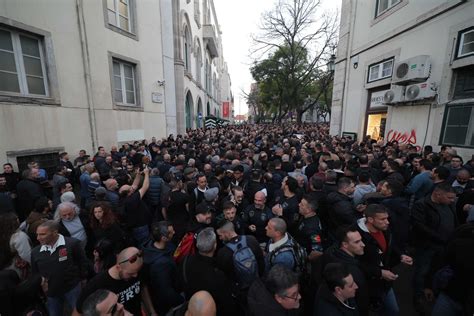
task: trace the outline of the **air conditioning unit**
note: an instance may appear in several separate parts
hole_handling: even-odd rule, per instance
[[[386,104],[394,104],[402,102],[405,100],[405,86],[402,86],[392,85],[390,90],[386,91],[383,98],[383,103]]]
[[[435,96],[437,92],[436,85],[432,83],[424,82],[423,83],[419,83],[407,86],[405,92],[405,100],[406,102],[415,101],[419,100],[432,98],[435,97]]]
[[[430,75],[431,66],[430,57],[427,55],[419,55],[403,61],[396,63],[394,69],[392,77],[392,84],[402,85],[406,85],[412,83],[425,81]]]

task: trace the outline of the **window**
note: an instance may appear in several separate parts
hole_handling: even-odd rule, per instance
[[[394,6],[400,2],[402,1],[400,0],[377,0],[376,9],[376,17],[387,11]]]
[[[121,60],[113,59],[113,74],[114,96],[114,100],[117,104],[121,105],[130,106],[134,106],[138,105],[136,93],[136,74],[135,65],[121,61]]]
[[[22,95],[31,96],[39,95],[40,96],[49,96],[46,74],[46,69],[42,39],[31,35],[12,30],[0,28],[0,91],[17,93]]]
[[[134,33],[133,16],[133,8],[131,7],[133,0],[106,0],[106,6],[107,20],[108,24],[126,32],[130,33]]]
[[[443,130],[442,143],[448,145],[453,145],[467,147],[474,147],[474,104],[464,104],[460,105],[452,105],[447,107],[445,115],[445,120]]]
[[[378,80],[390,77],[392,76],[393,63],[393,59],[391,59],[369,66],[369,71],[368,82],[372,82]]]
[[[184,66],[186,71],[190,72],[190,68],[191,48],[191,41],[188,27],[186,25],[184,33]]]
[[[459,38],[459,42],[457,52],[458,50],[457,56],[458,58],[463,57],[470,55],[474,55],[474,28],[470,28],[472,29],[461,32]]]

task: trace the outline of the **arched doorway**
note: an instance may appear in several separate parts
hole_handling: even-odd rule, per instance
[[[191,128],[192,128],[193,112],[193,101],[191,93],[188,91],[186,95],[185,104],[185,125],[186,129]]]
[[[196,124],[197,128],[199,128],[203,127],[203,115],[204,117],[202,103],[200,98],[198,98],[197,114],[196,117]]]

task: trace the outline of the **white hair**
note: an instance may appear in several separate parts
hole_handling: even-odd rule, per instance
[[[54,220],[59,222],[61,218],[60,215],[60,211],[64,209],[67,209],[72,208],[75,212],[76,215],[79,215],[80,211],[80,208],[75,204],[71,202],[61,202],[57,207],[54,216]]]

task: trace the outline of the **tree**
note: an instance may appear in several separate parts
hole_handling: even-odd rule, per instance
[[[261,33],[253,37],[254,44],[252,55],[257,58],[251,71],[260,88],[259,95],[266,109],[277,108],[277,119],[281,120],[284,115],[290,111],[295,111],[297,115],[297,122],[301,123],[302,115],[309,109],[315,106],[325,94],[332,80],[332,74],[324,69],[330,54],[331,47],[335,47],[335,43],[337,36],[337,17],[323,14],[316,20],[316,13],[320,6],[320,1],[314,0],[278,0],[273,9],[263,14],[262,18]],[[314,102],[304,104],[309,94]]]

